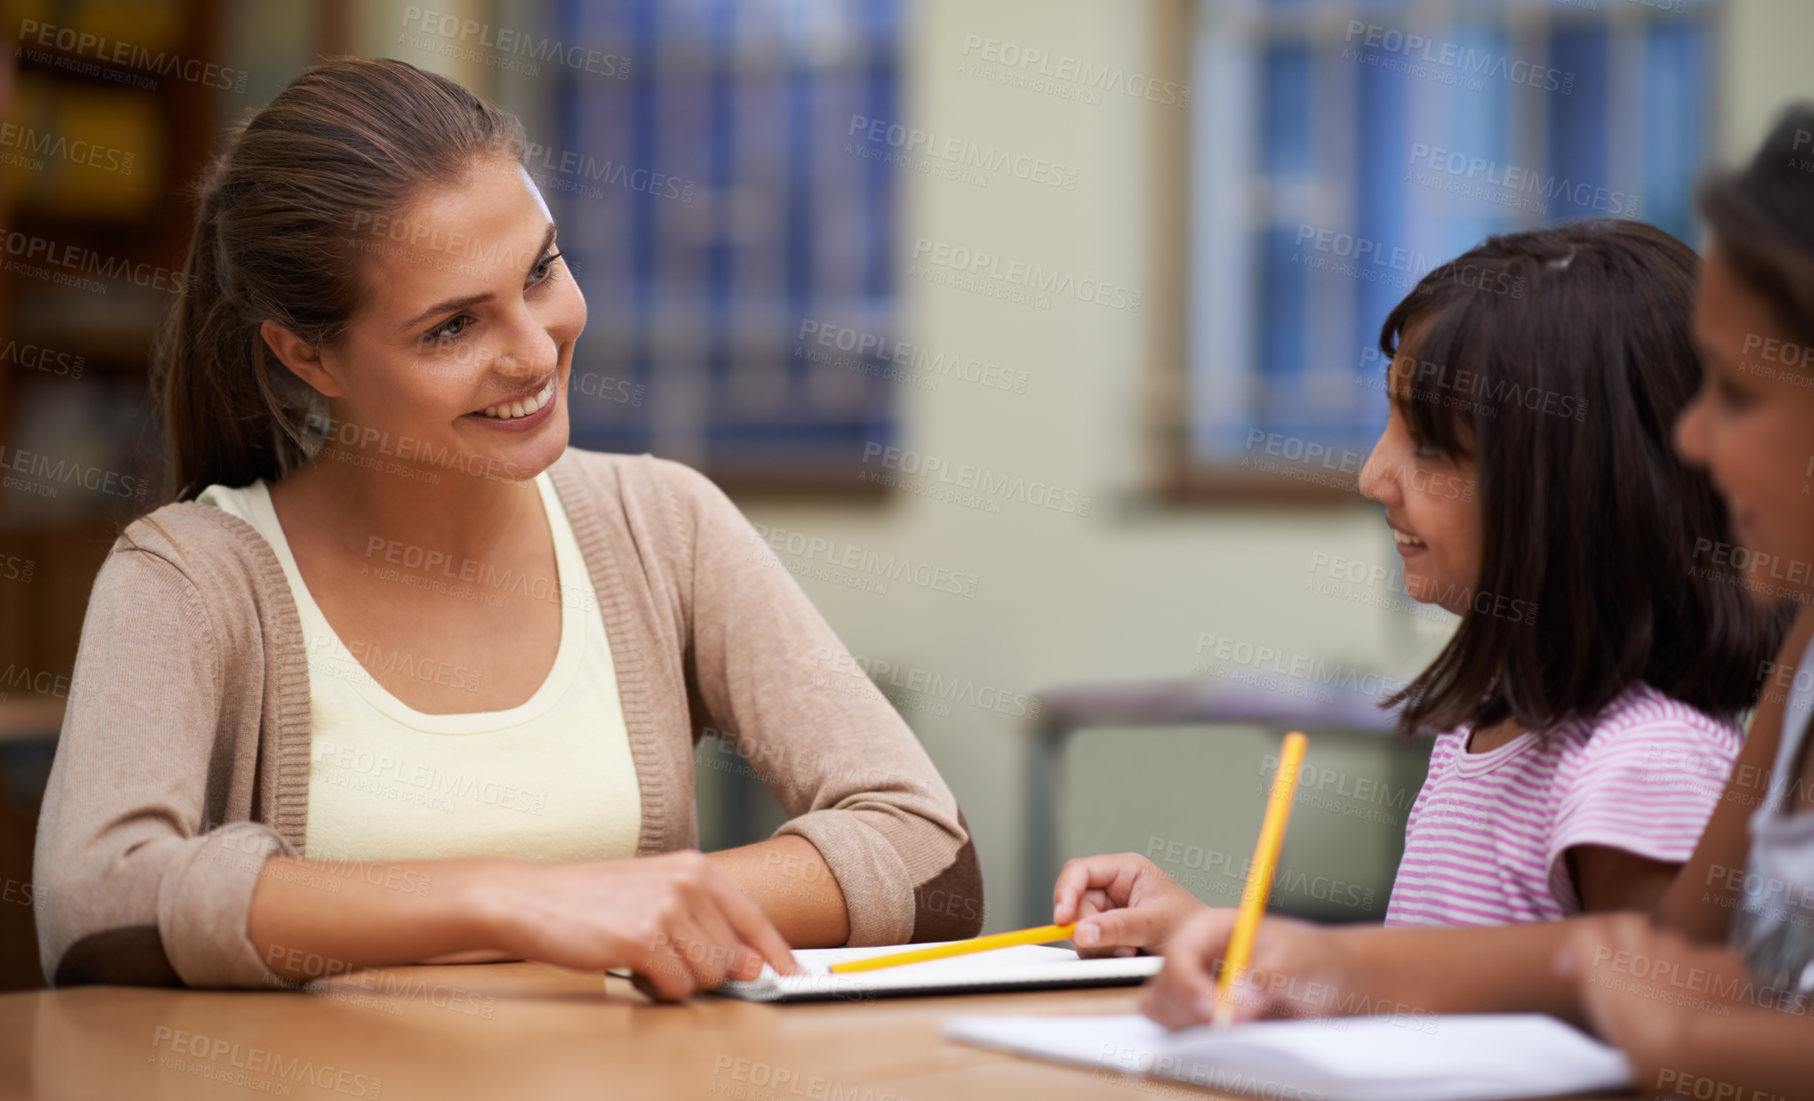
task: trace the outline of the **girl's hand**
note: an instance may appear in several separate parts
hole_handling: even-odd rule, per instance
[[[1074,859],[1066,863],[1054,886],[1054,924],[1079,923],[1073,938],[1079,954],[1088,957],[1110,955],[1133,956],[1140,948],[1160,952],[1169,938],[1183,922],[1207,907],[1147,859],[1131,852]]]
[[[1681,1056],[1684,1034],[1698,1014],[1730,1012],[1726,1007],[1750,1006],[1751,978],[1739,957],[1727,948],[1693,943],[1675,933],[1656,929],[1647,915],[1627,912],[1588,921],[1556,956],[1556,971],[1574,980],[1578,997],[1593,1028],[1605,1040],[1625,1052],[1640,1087]]]
[[[631,859],[575,864],[504,863],[472,885],[471,904],[492,944],[510,956],[590,972],[624,967],[635,973],[637,987],[658,1000],[679,1000],[732,979],[755,979],[765,961],[783,975],[799,971],[786,943],[757,905],[699,852],[687,851]]]
[[[1305,922],[1270,917],[1263,920],[1257,932],[1248,971],[1236,991],[1236,1018],[1333,1016],[1342,1005],[1356,1001],[1350,976],[1354,971],[1343,942],[1334,931]],[[1140,1007],[1142,1014],[1174,1030],[1211,1021],[1215,1011],[1217,976],[1238,915],[1236,908],[1208,909],[1189,920],[1170,940],[1163,970],[1144,987]]]

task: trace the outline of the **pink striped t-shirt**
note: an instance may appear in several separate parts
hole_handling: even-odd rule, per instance
[[[1594,845],[1618,849],[1661,862],[1683,863],[1692,851],[1714,807],[1740,743],[1741,731],[1640,683],[1624,692],[1594,718],[1569,721],[1544,738],[1528,731],[1490,753],[1467,753],[1468,729],[1440,734],[1433,748],[1428,776],[1407,818],[1406,842],[1385,919],[1387,925],[1498,925],[1554,920],[1582,912],[1563,854],[1574,846]]]

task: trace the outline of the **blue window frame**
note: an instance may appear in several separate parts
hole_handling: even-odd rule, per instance
[[[1600,215],[1637,217],[1693,241],[1692,185],[1710,133],[1715,0],[1549,3],[1526,0],[1368,0],[1199,0],[1191,66],[1199,94],[1191,123],[1191,292],[1186,464],[1193,470],[1261,469],[1293,476],[1291,456],[1332,454],[1350,477],[1384,425],[1386,404],[1375,346],[1383,317],[1426,271],[1493,234]]]
[[[851,155],[844,142],[852,117],[895,118],[899,99],[897,0],[785,0],[761,5],[722,0],[562,0],[556,16],[560,35],[628,60],[611,72],[562,70],[554,114],[560,149],[534,151],[531,162],[561,226],[562,246],[588,299],[589,323],[574,364],[573,442],[593,449],[652,452],[690,462],[731,483],[851,485],[865,444],[893,439],[894,396],[883,372],[848,356],[815,355],[809,335],[831,327],[888,338],[894,321],[893,257],[897,180],[886,162]]]

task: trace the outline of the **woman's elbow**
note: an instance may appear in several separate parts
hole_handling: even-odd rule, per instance
[[[915,888],[915,917],[912,940],[916,942],[964,939],[978,935],[986,921],[987,913],[980,864],[965,820],[960,810],[957,820],[963,832],[960,845],[949,864]]]
[[[41,949],[41,960],[47,983],[55,987],[100,984],[134,986],[184,986],[183,981],[169,962],[156,926],[125,926],[93,932],[82,937],[58,953]]]

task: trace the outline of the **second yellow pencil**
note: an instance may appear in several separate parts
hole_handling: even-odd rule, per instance
[[[1292,731],[1284,739],[1279,766],[1269,796],[1261,830],[1244,889],[1235,926],[1230,937],[1217,987],[1214,1025],[1222,1027],[1233,1021],[1235,990],[1247,971],[1258,926],[1265,909],[1297,786],[1297,780],[1308,741],[1302,732]]]

